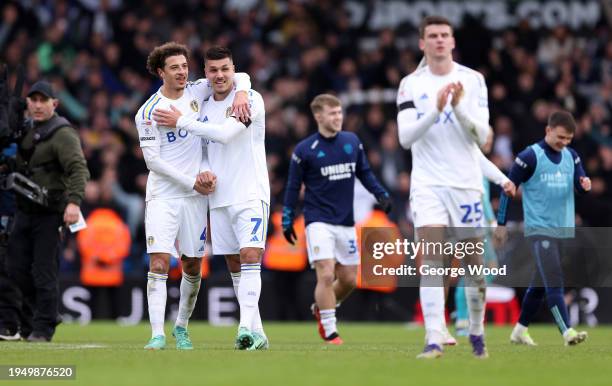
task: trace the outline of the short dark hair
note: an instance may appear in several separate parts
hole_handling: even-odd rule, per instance
[[[189,61],[189,52],[188,48],[184,45],[174,42],[168,42],[160,46],[155,47],[151,52],[148,57],[146,66],[148,71],[153,75],[158,76],[157,69],[163,69],[165,65],[165,60],[169,57],[173,56],[182,55]]]
[[[549,116],[547,125],[552,128],[559,126],[563,127],[565,129],[570,133],[575,133],[576,129],[576,123],[574,118],[570,112],[562,110],[556,111],[550,114]]]
[[[231,62],[233,60],[232,54],[229,48],[225,47],[217,46],[213,46],[206,51],[205,56],[205,60],[218,60],[226,58],[229,58]]]
[[[426,16],[421,22],[419,28],[419,34],[420,38],[424,38],[425,28],[430,25],[448,25],[451,29],[451,34],[453,30],[452,25],[448,19],[442,16],[432,15],[430,16]]]

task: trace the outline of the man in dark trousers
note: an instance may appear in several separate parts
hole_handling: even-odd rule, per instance
[[[45,81],[39,81],[32,86],[27,96],[27,106],[28,118],[25,123],[24,133],[18,144],[18,150],[16,160],[16,171],[26,176],[46,191],[46,198],[42,204],[35,202],[21,195],[17,195],[17,207],[14,228],[9,238],[9,259],[8,270],[23,294],[24,308],[31,306],[33,311],[32,322],[32,331],[27,338],[28,341],[39,342],[51,341],[59,321],[58,312],[58,280],[60,235],[64,225],[71,225],[78,221],[85,185],[89,175],[78,134],[68,120],[56,114],[58,101],[50,84]]]

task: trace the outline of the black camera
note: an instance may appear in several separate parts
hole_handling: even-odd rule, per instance
[[[0,149],[4,149],[12,143],[19,142],[24,130],[24,114],[26,107],[26,102],[21,96],[23,86],[24,76],[23,67],[19,66],[17,70],[17,76],[15,87],[11,93],[8,81],[8,71],[5,64],[0,69]],[[13,160],[0,154],[0,190],[11,190],[27,198],[32,201],[44,206],[47,204],[47,191],[20,173],[14,172]]]

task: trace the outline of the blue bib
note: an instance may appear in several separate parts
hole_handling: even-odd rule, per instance
[[[574,163],[572,155],[568,149],[564,148],[561,153],[561,162],[556,164],[549,160],[544,151],[538,144],[530,145],[536,156],[536,169],[530,179],[523,184],[523,207],[525,230],[525,236],[542,235],[559,238],[568,238],[573,237],[575,224],[574,193],[573,179],[574,175]]]

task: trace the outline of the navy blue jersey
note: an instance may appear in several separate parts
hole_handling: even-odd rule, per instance
[[[529,181],[536,171],[537,165],[537,156],[533,147],[529,146],[518,155],[508,177],[517,187],[521,184]],[[585,172],[582,166],[580,158],[574,149],[566,147],[571,155],[574,167],[573,174],[573,184],[575,189],[581,193],[585,192],[580,183],[580,178],[586,176]],[[550,147],[543,139],[532,146],[536,146],[542,149],[545,156],[551,163],[557,165],[561,163],[563,152],[559,152]],[[506,218],[507,208],[509,201],[507,196],[502,195],[499,207],[498,216],[498,223],[503,226],[506,222]]]
[[[332,138],[325,138],[317,132],[300,142],[296,147],[292,156],[284,202],[285,210],[293,211],[297,203],[302,182],[305,186],[304,213],[306,225],[313,222],[322,222],[335,225],[354,226],[353,208],[355,177],[359,178],[366,189],[377,197],[387,194],[370,169],[361,141],[354,133],[342,131]]]

